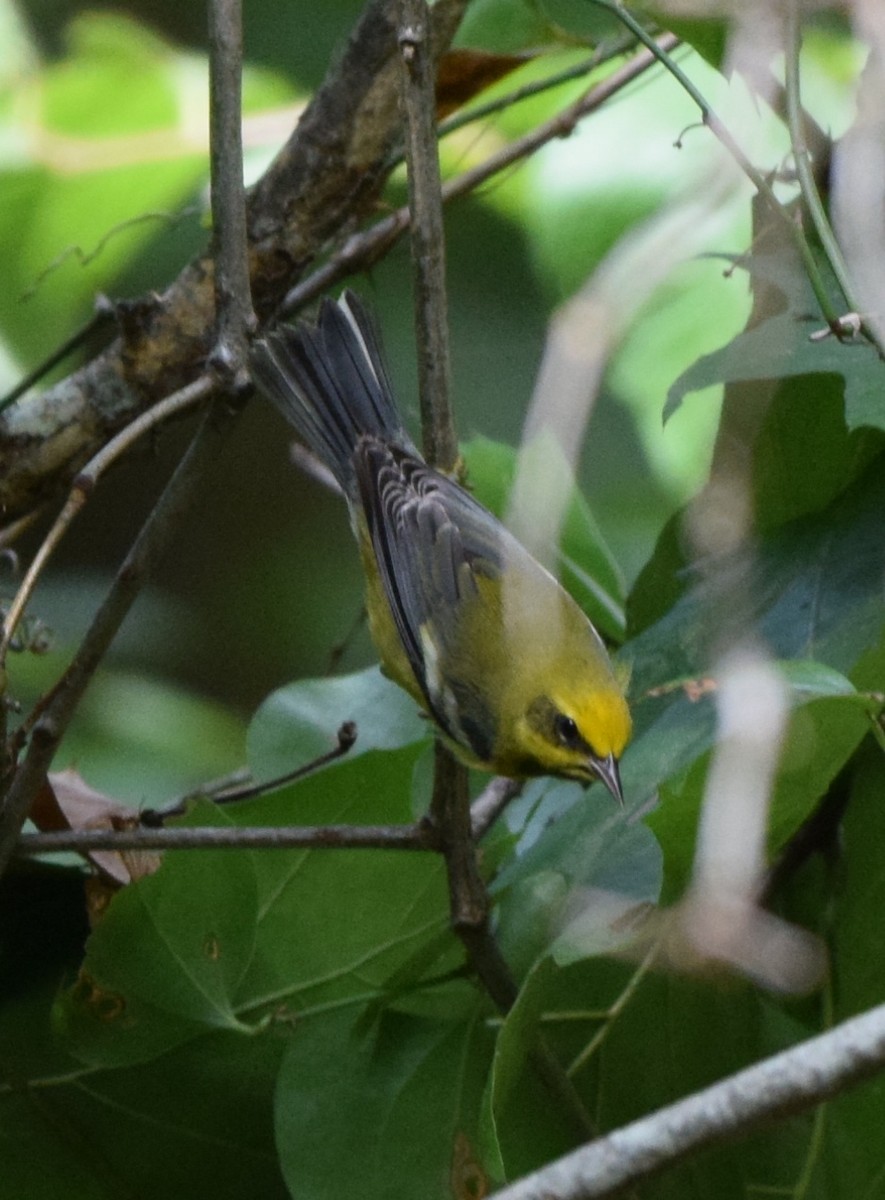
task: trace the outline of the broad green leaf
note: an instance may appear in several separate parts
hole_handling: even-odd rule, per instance
[[[499,53],[512,52],[534,48],[551,40],[551,30],[534,0],[476,0],[468,6],[464,19],[460,24],[456,41],[459,46]]]
[[[829,905],[828,933],[832,951],[832,980],[830,998],[833,1022],[845,1019],[885,1001],[885,976],[875,916],[885,897],[885,879],[881,851],[885,828],[885,815],[881,801],[885,777],[881,751],[870,741],[859,763],[840,828],[832,834],[839,839],[839,859],[827,879],[822,901]],[[809,1195],[824,1197],[830,1194],[881,1197],[885,1175],[885,1155],[876,1131],[881,1129],[885,1110],[885,1087],[879,1078],[828,1103],[820,1127],[821,1136],[810,1179]]]
[[[254,951],[257,914],[256,872],[250,853],[196,850],[185,854],[168,852],[158,872],[123,888],[114,898],[88,941],[85,960],[77,983],[59,1001],[55,1020],[77,1057],[96,1065],[119,1065],[153,1057],[162,1049],[210,1029],[246,1030],[235,1009],[235,997]],[[185,823],[228,824],[219,809],[201,801]]]
[[[813,698],[799,693],[796,699],[803,705],[795,710],[789,724],[771,797],[768,830],[769,853],[773,857],[811,814],[839,772],[849,760],[868,730],[869,723],[863,707],[854,696]],[[662,785],[659,806],[646,820],[660,841],[665,855],[667,881],[666,898],[672,900],[682,893],[689,879],[694,852],[695,835],[705,788],[708,757],[705,753],[683,777],[670,778]]]
[[[711,648],[721,636],[725,615],[736,624],[736,633],[758,632],[778,658],[814,659],[848,676],[863,651],[878,640],[884,617],[881,602],[881,580],[885,562],[885,540],[881,536],[885,497],[885,471],[881,457],[827,510],[791,522],[761,540],[751,563],[723,561],[712,578],[698,581],[660,620],[625,647],[625,656],[634,662],[633,689],[635,694],[683,679],[697,678],[709,669]],[[732,596],[725,587],[731,577],[737,580]]]
[[[842,1019],[885,1001],[885,966],[877,945],[877,924],[875,917],[885,896],[885,863],[882,858],[881,850],[885,836],[885,814],[881,801],[885,772],[881,751],[871,742],[861,760],[844,819],[842,835],[843,850],[834,926],[834,959],[836,1016]]]
[[[447,933],[448,907],[444,869],[439,856],[427,853],[372,849],[334,849],[265,851],[256,857],[259,897],[255,957],[239,991],[239,1009],[261,1014],[284,1004],[295,1012],[361,999],[380,1000],[406,963],[419,960],[418,974],[457,965],[462,958],[453,937]],[[411,776],[419,750],[412,747],[393,752],[378,751],[343,761],[280,792],[237,806],[236,821],[249,824],[404,824],[411,821],[410,804]]]
[[[347,1011],[316,1016],[296,1027],[279,1076],[276,1099],[277,1137],[281,1165],[292,1195],[308,1200],[324,1200],[331,1195],[358,1195],[366,1200],[413,1200],[417,1195],[432,1200],[485,1195],[491,1188],[477,1142],[481,1098],[491,1052],[491,1034],[478,1019],[461,1022],[430,1021],[389,1011],[367,1026]]]
[[[497,1160],[499,1171],[510,1181],[569,1151],[586,1138],[587,1131],[573,1121],[571,1113],[555,1101],[531,1058],[539,1049],[540,1020],[550,980],[559,977],[551,959],[542,959],[536,964],[522,988],[515,1004],[507,1014],[497,1036],[493,1061],[483,1107],[483,1132],[489,1160]]]
[[[799,660],[780,662],[779,668],[787,683],[793,696],[799,698],[821,698],[831,696],[855,696],[862,702],[853,684],[842,673],[814,660]]]
[[[248,739],[249,760],[256,778],[275,779],[328,752],[335,746],[337,730],[346,722],[355,722],[357,729],[356,743],[347,755],[351,759],[374,750],[395,749],[426,741],[431,735],[428,722],[420,718],[414,699],[383,675],[378,667],[347,676],[295,682],[273,693],[260,707],[249,728]]]
[[[753,446],[753,470],[754,514],[757,531],[767,533],[790,520],[821,510],[835,501],[882,449],[882,433],[872,429],[848,430],[845,420],[844,389],[841,378],[835,375],[813,375],[779,380],[765,412]],[[747,399],[739,394],[729,402],[737,409]],[[760,399],[764,400],[767,389],[760,385]],[[741,415],[733,411],[729,415],[738,423]]]
[[[106,1200],[110,1196],[160,1196],[211,1195],[218,1200],[236,1200],[249,1194],[265,1200],[283,1200],[287,1196],[274,1149],[272,1099],[278,1065],[286,1043],[281,1031],[269,1029],[252,1038],[224,1032],[206,1035],[147,1064],[110,1070],[85,1069],[33,1076],[12,1089],[0,1089],[0,1115],[3,1170],[0,1192],[5,1197],[65,1197],[74,1200]]]

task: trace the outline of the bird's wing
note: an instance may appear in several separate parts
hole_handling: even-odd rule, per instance
[[[468,492],[409,452],[373,439],[363,439],[358,448],[355,465],[359,494],[385,592],[407,658],[435,717],[445,728],[453,723],[444,710],[438,673],[439,660],[454,646],[465,605],[476,594],[478,577],[498,577],[508,533]]]

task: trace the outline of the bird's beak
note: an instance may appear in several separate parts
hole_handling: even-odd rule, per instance
[[[589,765],[594,774],[601,780],[612,795],[622,807],[624,802],[618,762],[613,753],[604,758],[591,756]]]

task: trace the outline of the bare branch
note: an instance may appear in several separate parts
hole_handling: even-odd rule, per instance
[[[441,183],[435,115],[435,64],[430,43],[430,17],[426,0],[401,0],[401,21],[399,40],[402,58],[401,88],[406,130],[405,138],[408,179],[416,339],[420,402],[425,456],[431,464],[445,470],[453,470],[459,453],[450,400],[450,364],[446,306],[445,247],[441,197]]]
[[[370,0],[345,50],[304,113],[292,137],[248,196],[246,219],[253,301],[260,318],[266,319],[325,246],[371,210],[389,172],[393,149],[399,137],[396,0]],[[163,294],[116,305],[120,335],[100,356],[41,395],[24,397],[0,415],[0,509],[12,519],[70,480],[103,443],[158,397],[176,392],[200,374],[214,345],[214,270],[210,253],[189,264]],[[438,0],[432,12],[435,51],[448,43],[459,21],[467,0]]]
[[[227,849],[287,849],[302,848],[438,850],[437,838],[429,822],[411,825],[371,826],[345,825],[311,826],[232,827],[152,828],[81,830],[21,834],[15,848],[17,854],[29,856],[63,850],[84,853],[100,850],[104,851]]]
[[[878,1073],[885,1064],[885,1004],[750,1067],[710,1087],[594,1141],[496,1193],[496,1200],[583,1200],[611,1196],[683,1159],[692,1151],[750,1131],[763,1121],[796,1114]]]
[[[82,695],[144,583],[152,574],[179,518],[189,505],[194,489],[205,465],[215,457],[221,436],[233,419],[233,411],[219,408],[218,412],[210,410],[120,568],[85,637],[71,663],[51,693],[34,724],[27,752],[16,773],[0,810],[0,875],[14,852],[20,831],[35,796],[45,779],[50,763]]]
[[[52,554],[91,495],[98,480],[111,465],[148,431],[168,419],[171,415],[180,413],[206,399],[216,384],[207,373],[187,387],[166,398],[135,419],[107,443],[76,476],[68,499],[36,553],[15,596],[4,621],[0,643],[0,669],[5,661],[10,644],[35,587]]]
[[[529,157],[551,141],[569,136],[583,118],[589,115],[656,64],[657,58],[644,48],[604,80],[590,88],[576,101],[526,135],[510,143],[481,163],[442,185],[442,199],[444,204],[475,191],[497,175]],[[368,268],[380,259],[410,227],[409,207],[404,206],[362,232],[355,234],[319,268],[288,292],[279,308],[282,313],[291,314],[318,297],[355,271]],[[662,34],[656,43],[664,50],[672,50],[680,40],[671,34]]]
[[[235,389],[246,387],[249,381],[246,366],[246,336],[257,324],[251,302],[243,172],[241,102],[242,51],[241,0],[212,0],[209,7],[210,79],[211,202],[213,222],[214,283],[217,342],[212,355],[213,365],[229,372]]]

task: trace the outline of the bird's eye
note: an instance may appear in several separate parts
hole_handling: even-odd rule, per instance
[[[574,746],[581,740],[576,722],[570,717],[561,713],[556,716],[554,723],[555,732],[560,741],[567,746]]]

